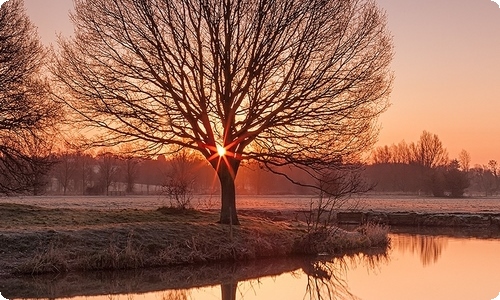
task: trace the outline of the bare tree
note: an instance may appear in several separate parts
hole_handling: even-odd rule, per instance
[[[415,144],[410,144],[410,147],[412,155],[412,162],[422,166],[426,168],[432,169],[437,167],[446,165],[448,162],[448,152],[443,146],[441,141],[437,135],[424,130],[420,137],[419,141]]]
[[[87,194],[92,187],[92,182],[94,178],[93,165],[93,161],[94,159],[92,153],[87,153],[81,149],[76,149],[75,152],[77,167],[77,182],[76,186],[78,191],[83,195]]]
[[[58,180],[59,189],[62,188],[63,195],[66,195],[71,184],[75,184],[77,180],[78,164],[77,155],[67,150],[64,150],[57,154],[55,158],[56,162],[52,169],[51,174]]]
[[[122,160],[124,161],[124,171],[125,173],[126,191],[129,194],[135,193],[134,188],[138,176],[139,170],[139,166],[141,162],[140,158],[129,155],[125,155],[127,156],[122,156]]]
[[[459,154],[458,160],[459,162],[460,167],[464,172],[468,173],[470,169],[471,165],[471,157],[470,153],[463,149],[462,150]]]
[[[410,148],[407,143],[404,140],[402,141],[396,145],[390,146],[393,151],[393,161],[394,163],[403,164],[408,164],[412,161]]]
[[[126,184],[126,193],[130,194],[134,193],[134,187],[139,175],[140,166],[141,162],[141,154],[136,153],[135,149],[131,145],[125,144],[120,147],[119,150],[120,153],[119,158],[122,162],[123,167],[122,170],[123,179]]]
[[[100,182],[100,186],[105,194],[109,196],[109,188],[112,183],[116,182],[119,169],[118,158],[112,153],[108,151],[104,151],[100,153],[96,157],[98,164],[98,174]]]
[[[46,53],[39,40],[36,30],[25,13],[23,2],[19,0],[12,0],[3,4],[0,8],[0,193],[33,191],[34,177],[39,178],[44,174],[36,172],[46,172],[51,163],[50,161],[37,155],[32,155],[31,150],[47,146],[46,142],[50,140],[45,138],[49,129],[54,128],[54,120],[56,119],[58,110],[56,105],[48,99],[49,87],[42,74]]]
[[[75,118],[89,126],[104,129],[104,134],[96,138],[100,144],[114,145],[125,142],[148,141],[150,151],[166,152],[171,145],[189,148],[200,152],[215,169],[221,184],[221,211],[220,222],[237,224],[234,180],[242,160],[251,159],[264,163],[269,169],[292,163],[319,178],[321,171],[355,159],[374,142],[377,133],[374,124],[378,115],[385,110],[392,80],[389,67],[392,56],[392,39],[386,29],[386,17],[372,0],[327,1],[321,0],[300,1],[294,0],[267,1],[227,0],[76,0],[74,13],[75,37],[61,43],[53,72],[61,88],[60,98],[76,112]]]
[[[373,163],[378,164],[384,164],[393,163],[394,161],[394,157],[393,152],[394,154],[393,148],[394,144],[390,147],[386,145],[384,146],[378,147],[372,151],[372,159]]]
[[[500,186],[500,182],[499,178],[500,168],[498,168],[498,164],[496,160],[490,160],[488,163],[488,169],[493,176],[494,181],[493,179],[494,185],[493,183],[492,193],[494,193],[498,192]]]

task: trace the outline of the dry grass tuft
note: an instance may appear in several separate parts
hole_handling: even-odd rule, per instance
[[[333,254],[348,250],[360,249],[364,249],[372,247],[387,247],[390,242],[390,238],[388,237],[389,227],[375,224],[367,224],[360,227],[353,232],[344,230],[336,227],[322,227],[307,233],[295,241],[293,245],[293,252],[299,254],[318,254],[322,253]]]
[[[370,241],[370,245],[373,247],[387,247],[390,243],[390,239],[389,235],[390,227],[386,225],[384,225],[373,223],[367,223],[357,228],[356,231],[361,233],[367,237]]]
[[[46,250],[40,253],[35,254],[35,256],[19,265],[19,266],[15,271],[15,273],[22,274],[28,274],[35,275],[47,273],[59,273],[68,271],[68,265],[66,261],[65,256],[58,248],[52,244]]]
[[[130,232],[125,247],[121,248],[117,242],[110,241],[109,246],[102,251],[92,253],[92,254],[85,256],[85,258],[78,262],[76,268],[87,271],[88,270],[106,270],[129,269],[136,269],[145,266],[146,254],[141,247],[135,245],[133,238],[133,232]]]

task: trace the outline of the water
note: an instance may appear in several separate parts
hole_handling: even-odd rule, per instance
[[[500,238],[488,238],[488,233],[473,238],[469,234],[439,235],[434,234],[416,234],[402,233],[392,234],[392,248],[386,253],[374,251],[329,258],[271,260],[238,264],[181,267],[177,268],[110,273],[73,274],[0,281],[0,291],[7,299],[52,298],[82,300],[207,300],[298,299],[437,299],[482,299],[487,300],[496,298],[500,291]]]

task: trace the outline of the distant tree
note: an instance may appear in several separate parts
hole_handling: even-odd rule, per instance
[[[494,175],[491,171],[488,166],[483,165],[475,165],[475,167],[470,170],[471,175],[472,187],[475,190],[484,193],[484,196],[492,196],[495,192],[496,184],[496,180]]]
[[[466,188],[470,187],[470,181],[466,171],[460,169],[460,164],[458,160],[452,160],[448,166],[445,174],[446,188],[449,192],[451,197],[457,198],[463,197]]]
[[[423,131],[418,142],[410,144],[409,146],[411,158],[410,159],[410,163],[415,165],[420,168],[420,178],[422,190],[423,190],[427,193],[431,192],[434,196],[439,197],[444,196],[445,188],[445,170],[448,163],[448,155],[447,151],[443,146],[441,141],[437,135],[426,131]]]
[[[140,158],[128,155],[124,156],[121,156],[124,165],[123,170],[125,175],[126,191],[129,195],[135,192],[134,190],[134,186],[138,177],[139,170],[139,166],[141,162]]]
[[[74,16],[75,34],[73,39],[60,44],[60,52],[53,72],[61,88],[60,98],[75,112],[74,119],[106,131],[98,139],[99,144],[113,145],[140,140],[148,142],[151,151],[167,152],[169,146],[179,146],[198,151],[208,160],[218,175],[221,186],[221,209],[220,222],[238,224],[235,197],[235,179],[242,161],[252,159],[279,173],[280,166],[292,164],[318,178],[338,165],[352,162],[373,144],[377,131],[374,126],[377,116],[386,109],[392,78],[389,67],[392,56],[392,40],[386,29],[386,17],[372,0],[329,1],[259,0],[254,1],[184,0],[76,0]]]
[[[467,151],[463,149],[459,154],[458,160],[460,168],[467,173],[470,169],[471,159],[471,155]]]
[[[384,146],[378,147],[373,151],[372,156],[373,163],[378,164],[384,164],[393,163],[394,161],[393,152],[394,154],[392,147],[390,148],[386,145]]]
[[[55,157],[55,163],[50,173],[56,178],[59,185],[62,189],[63,195],[66,195],[71,183],[75,183],[77,179],[78,163],[77,158],[75,154],[67,150],[58,153]]]
[[[398,145],[393,145],[391,148],[393,152],[393,161],[394,163],[403,164],[410,164],[412,160],[411,151],[411,150],[408,144],[407,144],[404,140],[397,144]]]
[[[119,149],[119,153],[118,157],[121,162],[122,166],[121,171],[121,176],[126,184],[126,193],[130,194],[134,193],[134,188],[135,184],[139,177],[139,175],[141,160],[142,155],[136,151],[136,147],[129,144],[124,144]]]
[[[493,175],[494,177],[498,177],[498,171],[499,173],[498,164],[496,160],[491,160],[488,162],[488,166],[487,166],[489,170]]]
[[[418,141],[407,144],[404,140],[396,145],[377,147],[372,154],[372,160],[374,165],[367,174],[372,177],[370,181],[376,183],[383,191],[406,191],[431,193],[436,196],[444,196],[447,190],[445,174],[447,173],[448,157],[447,151],[443,146],[438,136],[424,130]],[[388,164],[384,167],[379,165],[383,164]]]
[[[98,169],[99,186],[103,189],[103,192],[107,195],[109,195],[109,189],[112,184],[117,181],[119,170],[119,163],[118,159],[116,155],[108,151],[103,151],[97,155]]]
[[[92,154],[84,152],[81,148],[76,151],[76,156],[78,168],[77,183],[78,181],[77,188],[83,196],[89,192],[89,188],[93,188],[93,181],[95,178],[93,167],[96,165],[95,160]]]
[[[446,187],[445,168],[441,166],[441,167],[436,168],[428,170],[424,178],[425,184],[425,188],[429,190],[434,197],[444,197],[445,195]]]
[[[423,131],[418,142],[415,144],[411,143],[410,147],[412,155],[412,161],[417,164],[430,169],[436,168],[441,166],[445,166],[448,162],[448,155],[447,151],[443,146],[441,141],[437,135],[430,133],[426,131]]]
[[[491,192],[494,193],[498,192],[500,187],[500,179],[499,177],[500,169],[496,160],[490,160],[488,163],[488,168],[490,172],[493,177],[493,181],[494,183],[492,185]]]

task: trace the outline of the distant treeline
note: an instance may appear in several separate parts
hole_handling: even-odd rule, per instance
[[[209,194],[218,193],[220,186],[214,169],[204,159],[186,151],[169,156],[146,157],[132,154],[118,154],[109,150],[102,150],[96,154],[79,151],[58,151],[38,158],[42,167],[34,169],[24,177],[27,187],[21,193],[39,195],[43,194],[64,195],[121,195],[174,193],[181,194]],[[470,167],[471,156],[463,149],[458,158],[450,160],[447,152],[437,135],[424,131],[416,143],[401,142],[396,145],[378,147],[372,153],[371,162],[365,165],[360,176],[374,192],[460,197],[467,195],[491,196],[500,193],[500,169],[496,161],[492,160],[487,165]],[[237,194],[313,194],[317,192],[309,187],[293,184],[284,176],[271,173],[256,162],[244,162],[236,180]],[[314,180],[298,168],[284,167],[281,172],[309,185],[315,185]]]
[[[495,195],[500,191],[499,166],[495,160],[490,160],[488,165],[476,165],[471,168],[471,158],[469,153],[463,149],[457,159],[449,159],[448,154],[437,135],[424,131],[418,142],[408,144],[403,141],[396,145],[378,147],[372,153],[372,164],[366,167],[365,178],[374,185],[374,190],[380,192],[396,192],[433,195],[439,197],[447,196],[456,197],[461,197],[467,194],[488,196]]]
[[[182,193],[205,194],[218,193],[220,187],[215,171],[205,160],[184,151],[166,158],[163,154],[153,158],[143,158],[130,155],[120,155],[107,151],[94,155],[88,154],[64,152],[53,156],[54,163],[50,171],[44,175],[42,184],[46,188],[38,190],[46,194],[77,195],[154,194],[168,193],[174,190],[182,189]],[[293,184],[283,177],[264,170],[256,163],[246,163],[239,173],[236,182],[236,189],[239,194],[307,194],[312,192],[308,188]],[[295,172],[288,169],[283,172]]]

